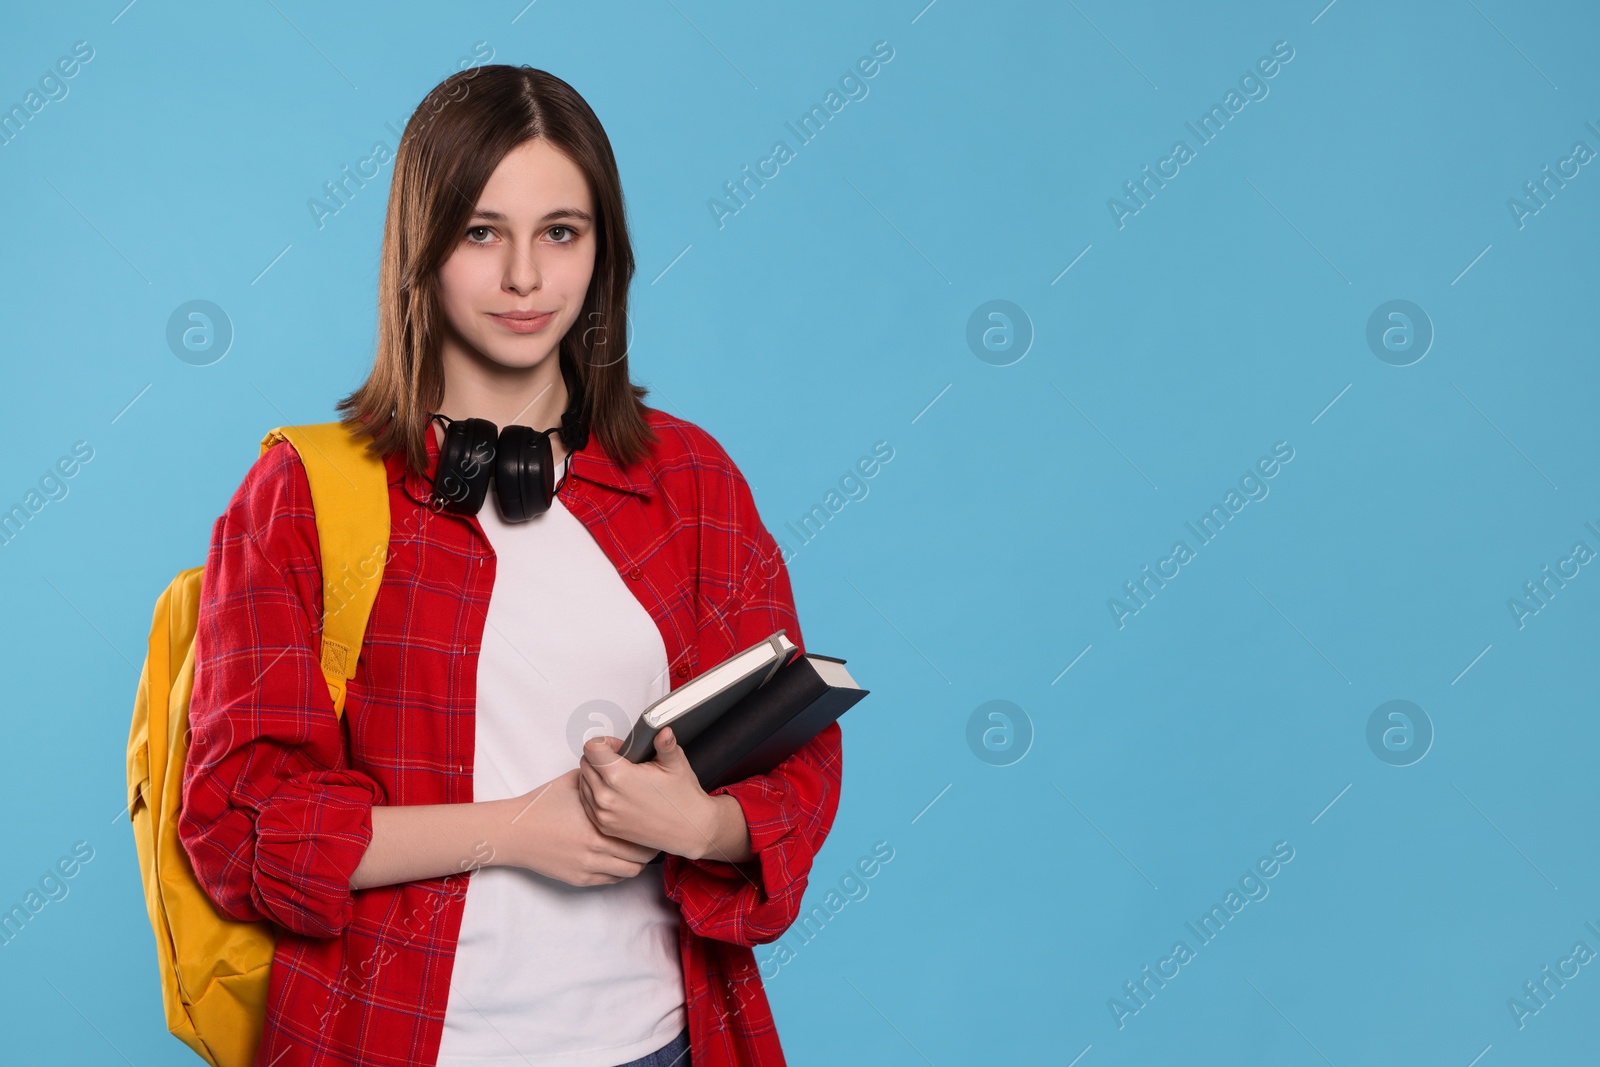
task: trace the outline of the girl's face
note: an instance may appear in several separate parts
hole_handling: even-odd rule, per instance
[[[455,247],[439,271],[441,308],[457,339],[471,353],[504,371],[534,368],[553,353],[581,312],[593,271],[596,246],[594,210],[586,179],[576,164],[541,137],[524,143],[507,154],[491,175]],[[520,320],[506,313],[541,312],[542,318]]]

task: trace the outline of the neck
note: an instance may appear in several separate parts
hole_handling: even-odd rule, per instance
[[[559,351],[554,350],[537,364],[523,368],[506,367],[469,352],[448,338],[440,351],[445,384],[440,412],[453,419],[482,418],[501,428],[515,424],[542,430],[558,427],[569,403],[569,394],[559,367]],[[558,432],[550,435],[554,462],[559,464],[571,448]],[[434,427],[438,440],[442,443],[443,427],[436,423]]]

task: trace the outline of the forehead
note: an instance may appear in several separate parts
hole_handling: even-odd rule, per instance
[[[575,211],[592,216],[593,204],[585,174],[570,158],[543,138],[523,143],[507,153],[492,173],[477,201],[478,215],[498,220],[522,221],[542,219],[557,211]]]

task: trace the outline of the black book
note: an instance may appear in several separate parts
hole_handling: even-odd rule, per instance
[[[852,679],[843,659],[815,654],[799,655],[717,719],[683,749],[703,789],[708,790],[755,775],[769,773],[869,693]]]
[[[625,739],[620,754],[633,763],[643,762],[654,755],[656,734],[669,725],[686,754],[699,734],[758,687],[770,680],[799,648],[787,638],[782,628],[768,638],[728,658],[677,687],[654,702],[641,713]]]
[[[719,714],[681,746],[702,788],[707,791],[755,775],[769,773],[870,692],[860,687],[849,674],[843,659],[810,653],[795,656]],[[665,854],[660,852],[649,863],[662,863]],[[636,754],[635,763],[644,757]]]

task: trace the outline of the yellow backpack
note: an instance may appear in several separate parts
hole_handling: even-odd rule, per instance
[[[263,1026],[275,937],[272,923],[232,921],[218,912],[197,880],[176,831],[188,739],[188,710],[194,671],[193,646],[203,579],[202,566],[180,572],[158,599],[133,713],[128,752],[129,808],[155,941],[168,1029],[214,1067],[250,1067]],[[339,422],[273,429],[262,441],[261,452],[286,439],[299,455],[308,477],[317,524],[325,603],[339,605],[324,617],[321,663],[337,714],[342,716],[347,681],[354,676],[365,629],[381,579],[335,585],[356,563],[372,558],[374,546],[388,546],[389,512],[386,471],[381,461],[365,449],[366,438],[354,436]]]

